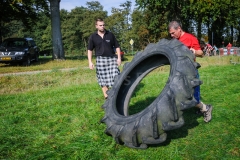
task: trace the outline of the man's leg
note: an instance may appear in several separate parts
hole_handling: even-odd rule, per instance
[[[207,122],[211,121],[212,117],[212,111],[213,107],[211,105],[207,105],[202,102],[201,102],[195,106],[198,108],[199,108],[202,113],[203,113],[204,121]]]
[[[201,113],[203,113],[204,121],[207,122],[211,121],[212,117],[212,107],[211,105],[207,105],[200,101],[200,86],[198,86],[194,88],[194,98],[196,99],[198,103],[195,107],[199,108]]]
[[[108,87],[104,86],[102,87],[102,91],[106,100],[107,96],[108,97],[107,93],[106,93],[108,89]]]
[[[211,105],[207,105],[200,101],[200,86],[196,86],[194,89],[194,97],[197,101],[198,103],[195,107],[199,108],[201,112],[202,114],[203,112],[204,121],[207,122],[211,121],[212,117],[212,107]],[[197,70],[197,78],[199,78],[199,75]]]

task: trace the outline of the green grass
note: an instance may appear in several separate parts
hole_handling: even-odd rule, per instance
[[[52,70],[68,68],[72,68],[79,67],[83,68],[84,67],[88,67],[88,61],[86,60],[87,58],[86,56],[70,57],[66,57],[66,60],[52,60],[51,56],[45,56],[47,57],[41,56],[40,55],[40,60],[37,62],[32,62],[31,66],[27,67],[21,66],[23,65],[15,64],[10,65],[8,64],[1,64],[0,62],[0,73],[4,73],[23,72],[29,71],[48,70]],[[94,60],[94,57],[93,58]]]
[[[42,65],[40,69],[53,68],[57,65],[47,63],[57,63],[61,69],[70,66],[77,69],[72,71],[60,71],[58,68],[48,73],[41,73],[30,75],[24,75],[0,77],[0,159],[103,159],[134,160],[139,159],[143,160],[154,159],[223,159],[240,159],[240,87],[240,66],[228,64],[231,57],[206,57],[198,60],[203,67],[199,70],[201,78],[204,84],[201,86],[202,100],[206,103],[210,103],[214,106],[213,115],[213,120],[209,123],[205,123],[202,117],[194,114],[195,110],[194,108],[184,111],[185,125],[179,129],[167,132],[168,136],[167,141],[162,144],[150,146],[147,150],[142,150],[133,149],[120,145],[116,144],[112,137],[106,135],[104,132],[106,125],[99,122],[104,115],[104,110],[100,109],[104,102],[102,92],[96,81],[95,72],[80,66],[87,65],[87,59],[72,60],[68,60],[64,62],[49,62]],[[168,68],[161,68],[148,75],[141,83],[139,91],[144,92],[152,97],[156,96],[164,85],[168,74]],[[131,100],[132,105],[141,101],[145,101],[144,96],[139,95],[135,95]],[[15,66],[1,66],[0,70],[6,73],[13,72]],[[34,70],[35,65],[28,67],[23,67],[27,70]],[[163,76],[162,84],[159,80],[159,76]]]

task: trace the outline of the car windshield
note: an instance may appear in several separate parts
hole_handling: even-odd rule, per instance
[[[9,41],[4,41],[1,45],[1,46],[6,47],[27,47],[28,46],[26,41],[22,40],[7,40]]]

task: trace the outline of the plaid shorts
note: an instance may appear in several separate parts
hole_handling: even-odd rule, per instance
[[[106,87],[110,87],[113,86],[114,82],[114,78],[115,76],[120,74],[120,72],[117,63],[117,58],[115,57],[107,57],[97,56],[96,63],[96,72],[98,83],[101,87],[106,86]]]

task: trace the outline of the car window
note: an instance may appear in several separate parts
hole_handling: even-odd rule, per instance
[[[30,42],[32,46],[36,46],[35,42],[32,40]]]
[[[3,43],[1,45],[1,46],[6,47],[27,47],[36,46],[35,42],[32,40],[26,41],[28,40],[22,39],[10,39],[3,41]]]
[[[15,46],[18,47],[26,47],[27,45],[26,41],[24,40],[19,40],[15,41]]]
[[[1,46],[6,47],[7,44],[6,41],[3,41],[1,45]]]
[[[8,41],[7,46],[8,47],[16,47],[15,43],[13,42],[15,41]]]
[[[26,47],[27,46],[26,41],[22,40],[12,40],[10,41],[4,41],[1,45],[1,46],[6,47]]]

